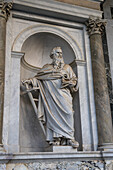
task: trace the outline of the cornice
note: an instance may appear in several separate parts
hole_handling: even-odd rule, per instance
[[[14,12],[18,11],[24,13],[26,13],[30,15],[32,14],[34,15],[38,15],[42,16],[55,18],[62,19],[66,20],[71,21],[77,22],[84,23],[89,17],[90,16],[102,17],[102,11],[83,7],[70,4],[60,2],[53,0],[32,0],[34,1],[26,0],[14,0],[13,3],[13,10]]]

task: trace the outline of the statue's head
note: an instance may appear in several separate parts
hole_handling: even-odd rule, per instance
[[[56,47],[54,48],[53,48],[50,54],[50,56],[53,60],[54,57],[62,58],[62,51],[61,47]]]
[[[57,47],[53,48],[50,54],[50,56],[53,61],[53,65],[57,65],[58,67],[62,67],[64,65],[64,61],[62,55],[62,51],[61,47]]]

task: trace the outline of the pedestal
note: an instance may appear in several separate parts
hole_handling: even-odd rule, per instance
[[[53,152],[58,153],[66,153],[77,152],[77,148],[73,149],[75,148],[72,148],[72,146],[53,146],[53,150],[52,148]]]

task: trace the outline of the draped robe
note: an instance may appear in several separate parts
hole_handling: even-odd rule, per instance
[[[70,66],[66,64],[64,64],[62,68],[56,69],[54,69],[53,64],[46,64],[37,74],[34,79],[36,80],[37,86],[38,84],[40,90],[38,108],[38,119],[44,123],[46,123],[46,140],[49,141],[53,141],[55,137],[63,137],[69,139],[74,139],[74,121],[73,116],[74,110],[73,112],[72,97],[70,91],[71,90],[76,90],[77,79],[75,74]]]

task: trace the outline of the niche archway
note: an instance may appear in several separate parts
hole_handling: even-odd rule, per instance
[[[63,52],[63,57],[66,64],[72,63],[74,59],[75,61],[76,56],[73,50],[69,44],[69,43],[59,36],[53,33],[41,32],[42,33],[38,33],[34,34],[26,39],[22,46],[21,51],[25,52],[25,55],[21,65],[21,80],[30,78],[36,75],[37,70],[45,64],[50,63],[51,63],[51,59],[50,59],[49,55],[53,47],[59,46],[62,48]],[[45,141],[45,138],[42,132],[39,124],[35,114],[33,110],[32,106],[30,106],[30,102],[27,95],[23,97],[21,97],[20,118],[20,147],[21,151],[34,151],[34,147],[36,152],[37,151],[44,151],[46,150],[48,146]],[[75,128],[77,128],[75,135],[79,139],[76,139],[80,141],[78,142],[81,143],[81,133],[80,122],[79,103],[78,94],[75,95],[73,101],[74,105],[74,109],[76,108]],[[75,72],[77,74],[75,65],[73,65],[73,69]]]

